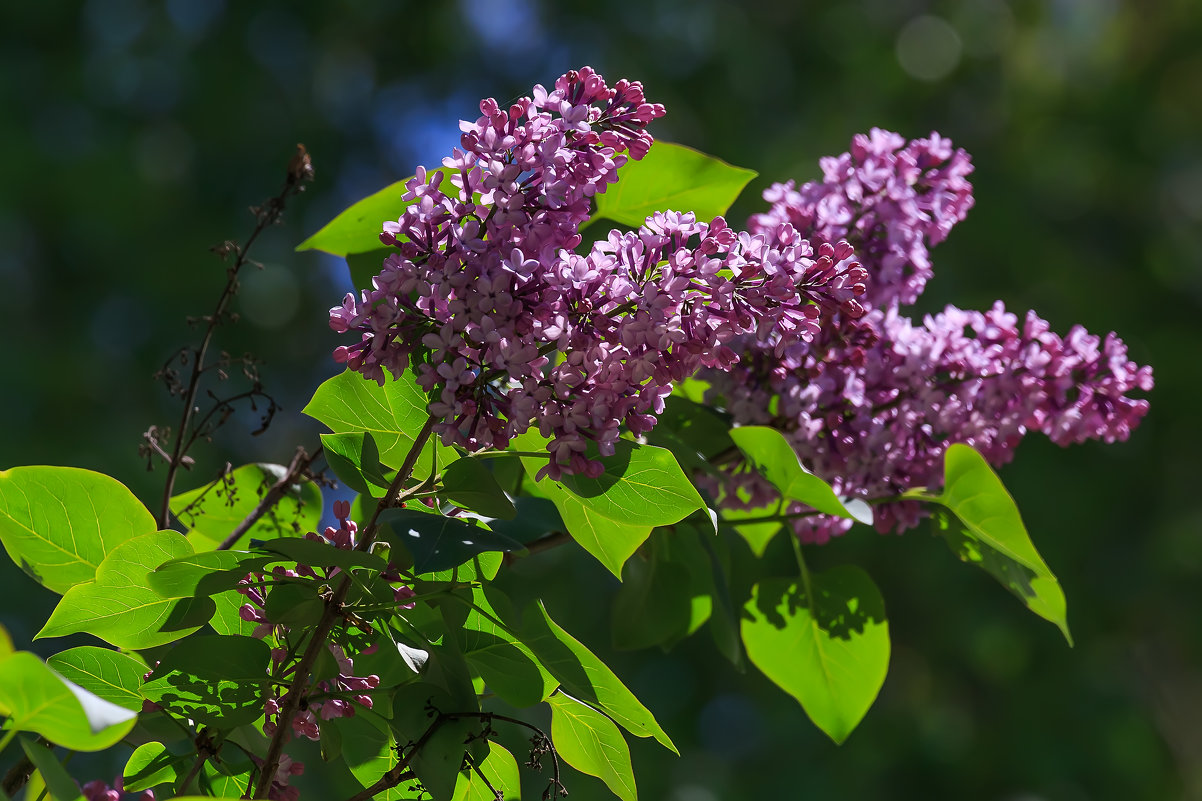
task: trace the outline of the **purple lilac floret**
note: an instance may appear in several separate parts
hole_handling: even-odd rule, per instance
[[[779,352],[749,338],[739,341],[740,364],[729,372],[708,372],[711,401],[722,404],[739,424],[772,425],[786,434],[803,463],[845,496],[879,501],[914,487],[939,487],[947,445],[960,441],[978,449],[992,465],[1006,463],[1025,434],[1038,430],[1061,446],[1097,438],[1106,442],[1125,440],[1147,411],[1148,402],[1128,394],[1152,389],[1152,369],[1131,362],[1124,344],[1113,332],[1102,339],[1076,325],[1062,338],[1032,311],[1020,320],[999,302],[983,313],[951,307],[916,324],[899,309],[899,301],[916,298],[929,274],[928,248],[942,239],[971,203],[967,156],[937,135],[907,145],[897,135],[874,130],[870,137],[856,137],[851,153],[823,162],[828,181],[793,192],[774,187],[764,194],[774,207],[753,220],[752,229],[771,232],[774,226],[808,225],[801,235],[838,234],[850,208],[854,217],[875,219],[876,239],[860,239],[856,254],[872,277],[867,298],[877,306],[858,320],[839,315],[812,340]],[[704,479],[729,508],[757,508],[779,502],[771,485],[741,464],[728,467],[722,480]],[[858,163],[879,187],[925,186],[941,200],[907,205],[890,200],[888,221],[880,223],[881,199],[865,204],[865,177],[834,181],[834,176],[855,174]],[[850,520],[812,514],[792,520],[795,531],[806,542],[821,542],[850,528]],[[879,531],[901,531],[916,524],[924,512],[918,503],[894,503],[878,505],[874,520]],[[950,160],[914,183],[915,165],[936,164],[920,155],[934,152]],[[790,504],[785,513],[813,512],[799,504]],[[906,270],[917,252],[923,269]]]
[[[421,169],[407,185],[409,205],[397,223],[386,223],[382,241],[397,248],[369,289],[330,311],[332,329],[360,334],[360,342],[336,349],[335,359],[380,382],[411,367],[433,400],[429,408],[442,441],[472,450],[506,447],[511,439],[533,427],[550,440],[546,474],[556,478],[565,472],[598,475],[603,466],[589,454],[612,455],[622,425],[637,435],[651,429],[673,384],[703,367],[727,369],[738,360],[728,343],[747,336],[780,350],[815,338],[824,319],[837,311],[852,319],[860,315],[866,276],[845,242],[825,237],[803,238],[788,224],[763,233],[735,232],[721,218],[699,223],[691,213],[657,212],[634,232],[612,232],[583,255],[572,251],[581,243],[579,226],[589,218],[591,197],[613,182],[627,158],[641,158],[653,143],[645,125],[663,114],[662,106],[646,102],[640,83],[621,80],[610,89],[589,67],[563,75],[549,92],[540,86],[504,111],[491,99],[481,102],[482,118],[463,125],[462,148],[443,162],[450,176]]]

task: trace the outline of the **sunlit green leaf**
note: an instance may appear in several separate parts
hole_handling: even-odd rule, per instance
[[[407,178],[390,185],[356,202],[296,247],[296,251],[321,250],[336,256],[370,252],[383,247],[379,238],[383,222],[397,220],[410,203],[402,199],[406,192],[405,183],[411,179]],[[456,192],[448,182],[441,187],[444,192]],[[448,173],[447,167],[428,171]]]
[[[839,566],[821,573],[811,573],[812,598],[800,579],[769,579],[758,583],[744,609],[742,636],[750,661],[783,690],[797,699],[813,722],[837,743],[843,742],[862,719],[879,692],[888,670],[890,643],[883,601],[872,579],[857,566]]]
[[[222,550],[192,553],[164,562],[148,574],[150,587],[163,598],[183,598],[221,593],[237,587],[239,581],[249,573],[260,571],[277,557],[243,551]]]
[[[196,551],[214,550],[252,512],[266,493],[287,475],[287,467],[277,464],[258,463],[241,466],[223,478],[173,497],[170,503],[173,514],[190,530],[189,538]],[[290,485],[279,501],[252,525],[231,547],[244,550],[249,540],[301,535],[318,527],[322,513],[322,495],[318,486],[309,480]]]
[[[457,633],[462,653],[491,690],[508,703],[518,708],[532,706],[545,699],[559,684],[542,665],[526,645],[502,621],[491,605],[491,599],[501,596],[499,590],[477,587],[472,590],[471,602],[474,606],[463,609],[459,617],[463,622],[452,629]],[[442,605],[448,607],[467,604],[466,600],[451,595]]]
[[[964,526],[955,526],[944,518],[942,528],[946,542],[962,560],[977,565],[992,575],[1035,613],[1058,626],[1071,646],[1072,640],[1066,617],[1066,600],[1059,582],[1036,549],[1023,523],[1016,504],[984,457],[969,446],[957,443],[950,446],[945,456],[944,492],[937,498],[919,493],[911,495],[946,506]]]
[[[566,475],[560,482],[545,478],[537,484],[558,509],[569,534],[620,579],[623,564],[646,539],[653,527],[676,523],[705,506],[704,502],[669,451],[651,446],[643,446],[619,439],[614,456],[603,458],[604,474],[595,479],[577,475]],[[536,431],[531,430],[511,441],[513,446],[525,451],[537,451],[545,448],[546,440]],[[540,457],[521,457],[525,468],[532,478],[547,462]]]
[[[872,509],[862,502],[844,504],[827,483],[804,468],[788,440],[777,429],[761,426],[746,426],[730,430],[730,436],[757,470],[787,499],[803,503],[822,513],[840,516],[872,525]]]
[[[492,518],[513,519],[516,515],[516,509],[488,468],[478,459],[465,458],[452,463],[445,471],[443,477],[443,496],[452,503],[475,513]]]
[[[62,765],[52,751],[22,737],[21,745],[26,754],[45,782],[52,801],[82,801],[83,797],[79,786]]]
[[[368,431],[354,433],[322,434],[323,451],[328,464],[340,481],[349,489],[378,499],[385,495],[395,476],[395,471],[390,471],[381,464],[379,452],[373,436]]]
[[[178,644],[164,656],[143,688],[144,696],[179,717],[227,729],[252,722],[263,713],[264,696],[267,690],[270,649],[263,641],[247,637],[214,635],[189,638]]]
[[[157,566],[173,558],[189,555],[193,549],[183,535],[173,531],[159,531],[133,538],[118,545],[98,567],[94,581],[72,587],[63,597],[37,637],[56,637],[85,631],[120,648],[138,650],[178,640],[199,629],[211,617],[214,607],[208,598],[163,599],[150,585],[149,574]]]
[[[0,540],[13,562],[44,586],[61,595],[74,586],[92,580],[99,565],[112,550],[127,539],[155,531],[158,527],[151,513],[123,484],[104,474],[69,467],[27,466],[0,472]]]
[[[651,713],[599,658],[552,620],[541,602],[525,613],[520,627],[513,626],[512,613],[493,606],[510,630],[521,632],[521,640],[534,654],[551,675],[560,681],[565,691],[602,710],[631,733],[639,737],[652,737],[677,754],[675,746]]]
[[[192,755],[171,753],[161,742],[153,741],[138,746],[130,756],[123,770],[123,785],[126,792],[140,792],[167,782],[175,783],[188,770],[189,764],[196,758]]]
[[[618,181],[596,196],[597,209],[595,215],[634,227],[641,225],[647,217],[659,210],[694,211],[698,219],[707,222],[715,216],[724,215],[746,185],[758,174],[754,171],[732,166],[720,160],[684,146],[658,140],[642,160],[629,160],[618,172]]]
[[[601,778],[610,789],[624,801],[636,801],[637,793],[629,749],[619,729],[608,717],[570,696],[560,692],[548,699],[551,710],[551,737],[558,753],[568,764],[584,773]]]
[[[335,433],[370,433],[378,448],[381,462],[390,467],[399,468],[429,417],[426,410],[428,399],[407,371],[398,380],[388,377],[383,387],[349,370],[322,383],[303,412],[323,423]],[[444,467],[459,456],[455,451],[442,445],[436,438],[427,443],[416,463],[413,476],[420,480],[430,475],[432,454],[437,450],[439,466]]]
[[[323,722],[322,728],[331,727],[337,734],[341,749],[341,755],[354,777],[365,787],[369,787],[382,777],[396,762],[395,741],[387,722],[381,716],[370,710],[356,709],[355,715]]]
[[[126,735],[134,725],[137,715],[107,703],[81,688],[73,686],[56,674],[36,656],[27,652],[17,652],[0,660],[0,713],[7,716],[5,727],[11,730],[34,732],[59,745],[78,751],[98,751],[109,747]],[[84,705],[84,699],[95,702],[96,714],[90,716]]]
[[[488,756],[475,767],[479,768],[479,775],[475,770],[462,771],[457,781],[452,801],[521,801],[519,768],[516,760],[512,754],[502,746],[494,742],[488,742]],[[499,798],[488,785],[501,793]],[[480,773],[488,780],[481,779]]]
[[[142,707],[142,696],[140,690],[143,675],[147,672],[146,666],[139,660],[117,651],[93,646],[80,646],[52,656],[47,659],[48,666],[70,681],[105,700],[134,712],[139,712]]]

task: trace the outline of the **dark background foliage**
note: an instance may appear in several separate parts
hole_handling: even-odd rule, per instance
[[[275,192],[296,141],[312,151],[319,179],[264,240],[237,304],[242,320],[221,333],[220,347],[262,358],[264,383],[285,408],[266,435],[251,439],[255,415],[239,415],[198,458],[182,489],[201,484],[226,461],[288,461],[295,443],[313,444],[317,428],[297,414],[317,382],[335,372],[324,312],[351,287],[342,262],[291,248],[348,203],[441,158],[482,95],[510,99],[576,65],[591,64],[609,78],[637,77],[669,111],[654,132],[761,172],[731,218],[759,210],[758,193],[771,180],[815,177],[818,156],[843,151],[852,134],[876,125],[918,136],[937,129],[974,154],[977,207],[935,255],[936,275],[919,308],[982,307],[1001,297],[1013,311],[1035,308],[1061,332],[1077,321],[1101,334],[1114,328],[1157,374],[1151,414],[1127,444],[1062,449],[1032,438],[1002,474],[1069,597],[1075,649],[982,574],[959,566],[924,529],[894,538],[860,530],[814,554],[816,563],[862,562],[882,584],[895,642],[890,675],[875,709],[842,749],[824,740],[793,701],[753,673],[739,675],[701,635],[668,653],[614,654],[615,665],[682,747],[680,760],[640,741],[633,748],[640,789],[647,799],[843,798],[1122,799],[1202,798],[1202,637],[1199,632],[1202,507],[1197,493],[1202,283],[1202,15],[1192,0],[850,1],[827,3],[652,0],[627,4],[579,4],[534,0],[461,0],[443,3],[292,0],[89,0],[85,3],[11,2],[0,7],[0,314],[5,320],[0,468],[29,463],[67,464],[112,472],[156,507],[163,471],[148,472],[136,449],[147,425],[173,425],[178,407],[150,377],[171,353],[197,336],[184,319],[211,309],[224,276],[210,245],[248,234],[248,207]],[[607,656],[611,579],[582,554],[559,548],[519,566],[567,628]],[[53,599],[8,564],[0,591],[0,618],[25,648]],[[600,782],[581,777],[569,784],[574,800],[607,796]]]

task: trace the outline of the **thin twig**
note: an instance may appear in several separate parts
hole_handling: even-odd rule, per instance
[[[261,518],[285,496],[291,486],[300,480],[313,462],[322,452],[322,445],[318,447],[310,456],[303,448],[298,448],[283,477],[273,485],[254,508],[217,547],[217,550],[229,549]]]
[[[442,713],[443,717],[451,720],[465,718],[473,718],[483,720],[486,726],[490,726],[493,720],[503,721],[524,727],[534,732],[541,741],[547,748],[546,753],[550,754],[553,764],[553,774],[552,785],[556,797],[568,795],[561,781],[560,766],[557,752],[549,736],[537,726],[521,719],[493,712],[477,711],[475,712]]]
[[[447,716],[439,714],[421,736],[411,747],[408,754],[399,760],[397,764],[391,768],[375,783],[370,787],[364,789],[347,799],[347,801],[367,801],[376,795],[397,785],[404,779],[410,763],[417,754],[425,745],[437,729],[447,720]]]
[[[215,331],[224,318],[238,287],[237,277],[240,270],[248,261],[248,252],[263,231],[280,220],[288,197],[303,190],[304,183],[312,178],[312,168],[303,146],[299,145],[297,152],[289,166],[284,186],[278,194],[256,210],[257,223],[244,246],[232,246],[237,255],[233,264],[227,271],[227,281],[213,312],[207,319],[207,327],[200,345],[193,353],[191,375],[184,394],[183,410],[178,428],[175,433],[176,439],[168,465],[158,525],[165,530],[170,523],[170,501],[179,467],[183,466],[189,427],[196,409],[194,405],[206,359]]]

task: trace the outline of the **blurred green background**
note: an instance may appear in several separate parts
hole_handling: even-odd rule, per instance
[[[0,467],[47,462],[105,470],[156,505],[164,472],[148,472],[136,449],[147,425],[174,425],[178,408],[150,375],[177,348],[197,338],[184,319],[211,309],[224,275],[209,246],[250,232],[249,207],[275,192],[297,141],[312,152],[318,179],[254,253],[265,268],[245,274],[237,324],[222,331],[219,347],[262,358],[265,387],[286,407],[268,433],[253,439],[254,415],[229,423],[179,486],[196,487],[227,461],[288,461],[295,443],[314,444],[317,428],[298,414],[317,382],[335,373],[325,313],[350,287],[343,262],[291,248],[350,202],[439,159],[458,140],[457,119],[475,116],[479,97],[513,98],[575,66],[591,64],[609,78],[638,78],[669,113],[653,132],[761,173],[730,216],[745,220],[769,181],[817,176],[817,157],[844,151],[852,134],[880,125],[915,137],[937,129],[974,155],[977,206],[935,254],[935,276],[917,310],[983,306],[1001,297],[1014,312],[1034,308],[1062,333],[1078,321],[1099,334],[1115,329],[1157,377],[1150,415],[1127,444],[1060,449],[1033,437],[1002,472],[1039,546],[1068,593],[1075,649],[981,573],[961,566],[924,529],[896,538],[860,530],[814,554],[818,565],[857,560],[875,575],[889,606],[894,650],[890,674],[875,708],[845,746],[835,747],[810,725],[796,703],[753,672],[740,676],[701,635],[668,653],[610,654],[607,606],[615,586],[601,567],[567,548],[533,557],[516,569],[566,627],[612,662],[682,748],[679,760],[642,740],[631,745],[644,799],[939,798],[1007,801],[1202,798],[1202,499],[1199,464],[1202,331],[1202,8],[1196,2],[848,0],[828,3],[667,0],[585,5],[538,0],[460,0],[440,3],[292,0],[89,0],[85,3],[11,2],[0,4],[0,314],[3,318]],[[54,599],[6,562],[0,569],[0,620],[26,648]],[[575,801],[609,797],[599,780],[578,776],[568,783]],[[31,645],[45,655],[64,646],[45,640]],[[308,798],[350,794],[316,787]]]

